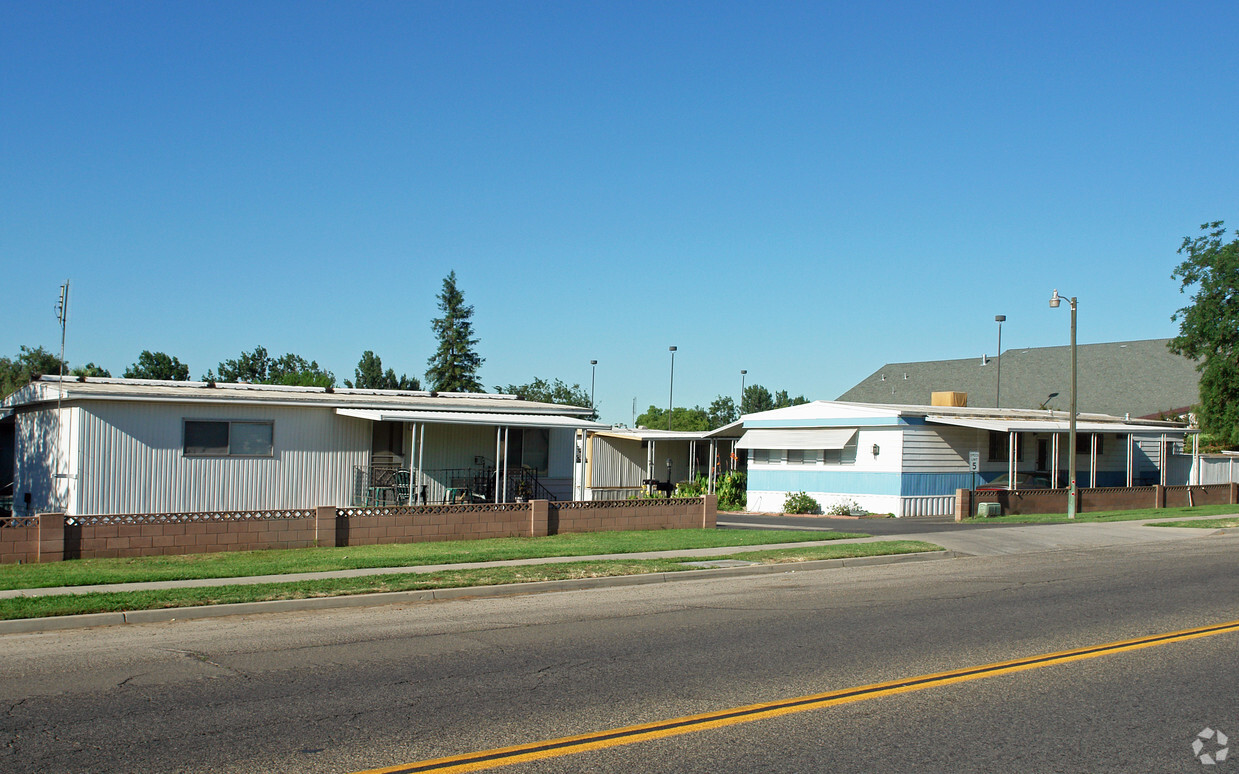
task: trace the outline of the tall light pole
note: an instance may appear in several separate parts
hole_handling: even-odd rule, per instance
[[[677,346],[670,346],[669,351],[671,354],[670,383],[668,417],[668,430],[672,430],[672,416],[673,404],[674,382],[674,355],[677,350]]]
[[[1071,395],[1070,402],[1069,435],[1069,496],[1067,513],[1068,519],[1074,519],[1076,514],[1077,486],[1076,418],[1077,410],[1077,356],[1076,335],[1077,303],[1076,296],[1068,299],[1071,313],[1070,336]],[[1055,289],[1049,303],[1051,308],[1058,308],[1062,298]]]
[[[995,315],[995,320],[998,324],[997,367],[996,407],[1001,408],[1000,394],[1001,386],[1001,338],[1002,324],[1006,319],[1005,315]]]
[[[747,369],[741,369],[740,373],[741,375],[741,389],[739,397],[739,401],[737,404],[737,411],[740,412],[743,401],[743,398],[745,386],[745,377],[747,373]]]
[[[596,371],[597,360],[590,359],[591,369],[591,408],[596,410],[595,397]]]

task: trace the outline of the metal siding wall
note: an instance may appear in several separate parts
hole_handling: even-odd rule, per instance
[[[347,505],[351,495],[353,468],[368,463],[371,439],[368,421],[335,415],[333,409],[319,408],[92,402],[83,423],[88,444],[83,456],[80,513],[106,513],[297,508],[321,505]],[[260,419],[273,421],[273,458],[185,458],[182,453],[183,419]]]
[[[29,492],[31,496],[31,513],[57,511],[63,508],[64,503],[57,499],[53,476],[57,470],[65,470],[68,450],[56,445],[58,424],[55,409],[19,413],[15,415],[15,444],[14,513],[25,513],[24,493]],[[69,423],[73,408],[64,408],[65,424]]]
[[[639,441],[598,436],[592,436],[592,454],[589,487],[639,487],[646,476],[646,451]]]
[[[988,445],[988,438],[977,431],[964,428],[913,427],[904,430],[903,469],[904,473],[954,473],[969,472],[968,455],[970,451],[981,451],[983,464],[989,448],[980,445],[983,440]]]
[[[549,433],[549,441],[548,478],[572,480],[573,476],[573,467],[575,459],[575,430],[559,428],[550,428]]]
[[[748,476],[748,490],[754,491],[799,492],[826,492],[861,495],[865,494],[900,495],[901,476],[898,472],[886,471],[867,472],[823,467],[798,469],[794,466],[766,468],[750,466]]]

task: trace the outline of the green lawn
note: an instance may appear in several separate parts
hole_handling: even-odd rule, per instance
[[[533,538],[511,538],[328,548],[213,553],[114,559],[87,559],[41,564],[0,564],[0,589],[90,585],[127,582],[255,576],[365,568],[400,567],[546,557],[579,556],[840,539],[867,535],[855,533],[800,531],[715,530],[667,530],[579,533]]]
[[[1239,514],[1239,505],[1208,505],[1202,506],[1175,508],[1103,511],[1077,513],[1075,523],[1123,521],[1188,516]],[[1063,512],[1054,514],[1031,514],[1007,515],[996,517],[967,519],[968,522],[1004,523],[1072,523]]]
[[[413,590],[438,589],[670,572],[696,571],[702,569],[687,564],[700,558],[682,558],[639,560],[602,560],[510,567],[479,568],[425,573],[387,574],[363,577],[132,592],[115,592],[4,599],[0,600],[0,620],[92,613],[158,609]],[[742,552],[712,559],[738,559],[759,563],[779,563],[944,550],[940,546],[916,541],[881,541],[871,543]]]
[[[1219,529],[1239,527],[1239,517],[1232,518],[1208,519],[1189,521],[1160,522],[1147,525],[1149,526],[1162,527],[1186,527],[1206,529]]]

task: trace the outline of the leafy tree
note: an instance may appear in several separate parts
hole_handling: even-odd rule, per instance
[[[759,384],[751,384],[744,389],[740,409],[742,415],[775,409],[774,399],[769,390]]]
[[[692,408],[680,407],[674,407],[671,416],[673,429],[677,431],[703,431],[711,429],[709,419],[705,410],[697,406]],[[652,405],[647,411],[639,415],[636,419],[637,426],[643,426],[652,429],[668,429],[667,411]]]
[[[754,384],[745,388],[742,398],[740,411],[742,415],[803,404],[809,402],[803,395],[792,398],[785,389],[773,394],[766,388],[758,384]]]
[[[334,387],[336,383],[334,374],[324,369],[320,368],[316,361],[308,361],[297,355],[288,353],[272,361],[269,368],[269,384],[296,386]]]
[[[581,407],[590,407],[590,396],[577,384],[568,385],[560,379],[555,379],[552,383],[540,378],[535,378],[533,382],[523,385],[509,385],[505,387],[494,387],[497,393],[519,395],[531,401]],[[592,416],[596,418],[596,410]]]
[[[129,366],[123,374],[124,378],[168,380],[177,381],[188,381],[190,374],[188,366],[175,357],[162,352],[152,352],[143,350],[135,363]]]
[[[787,390],[781,390],[774,394],[774,408],[782,408],[797,405],[805,404],[809,402],[803,395],[791,398]]]
[[[733,422],[740,417],[733,399],[729,396],[720,396],[716,397],[707,410],[707,415],[711,430],[716,429]]]
[[[381,360],[373,351],[367,350],[362,355],[355,370],[355,381],[345,380],[344,384],[350,388],[365,389],[420,390],[420,381],[415,377],[410,377],[404,374],[397,377],[393,369],[389,368],[384,372]]]
[[[253,384],[277,384],[281,385],[331,387],[335,386],[335,377],[331,372],[321,369],[315,361],[308,361],[290,352],[277,359],[270,357],[265,347],[258,346],[251,352],[242,352],[237,359],[218,363],[218,373],[210,371],[202,378],[206,381],[211,381],[228,383],[245,382]]]
[[[108,378],[112,376],[109,371],[91,362],[85,365],[74,368],[69,372],[72,376],[87,377],[97,377]]]
[[[61,358],[48,352],[41,346],[34,349],[22,345],[16,358],[0,357],[0,395],[6,396],[41,376],[47,374],[60,374]],[[64,371],[68,372],[67,363]]]
[[[1180,293],[1195,288],[1190,305],[1179,309],[1171,318],[1180,323],[1180,334],[1169,342],[1169,349],[1183,356],[1199,360],[1201,406],[1199,416],[1202,430],[1231,445],[1239,445],[1239,293],[1239,238],[1225,242],[1226,232],[1222,220],[1201,225],[1203,234],[1195,238],[1185,237],[1178,253],[1187,257],[1172,273],[1172,278],[1181,281]]]
[[[444,279],[437,306],[444,316],[432,320],[432,328],[439,341],[438,350],[429,358],[426,379],[432,389],[441,392],[482,392],[484,388],[476,376],[484,360],[474,351],[479,340],[474,337],[471,319],[474,310],[472,306],[465,305],[463,295],[457,287],[455,271],[451,271]]]

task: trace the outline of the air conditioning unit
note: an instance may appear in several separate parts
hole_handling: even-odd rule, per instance
[[[994,502],[983,502],[977,504],[977,516],[981,518],[986,518],[1000,516],[1002,515],[1002,509],[1001,504]]]

